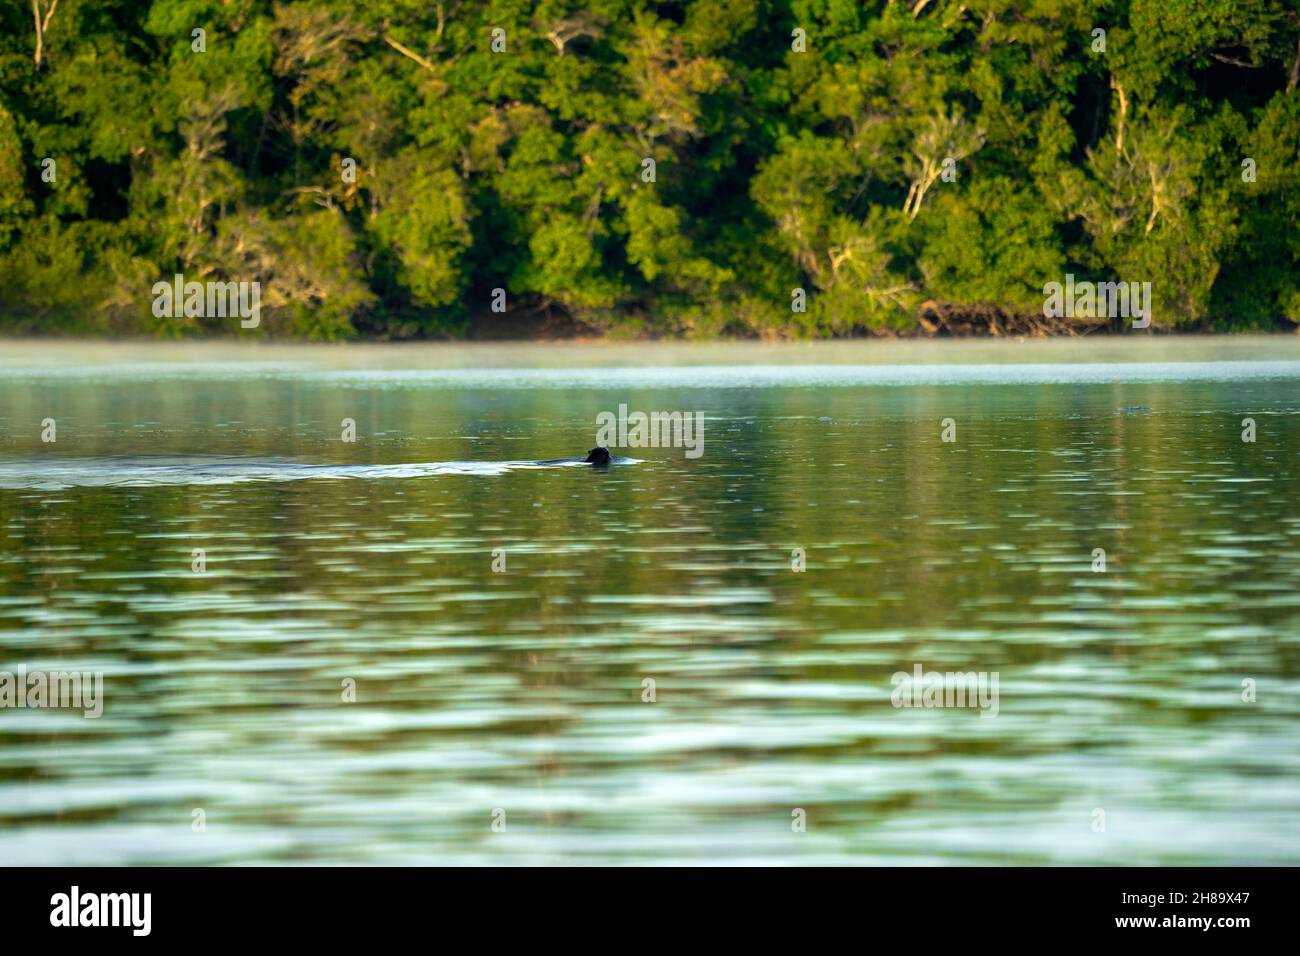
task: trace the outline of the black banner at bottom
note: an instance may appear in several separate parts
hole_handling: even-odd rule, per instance
[[[1044,930],[1070,940],[1100,936],[1186,939],[1193,935],[1228,946],[1260,930],[1277,933],[1289,925],[1295,870],[1239,868],[1133,869],[814,869],[793,875],[776,870],[697,869],[655,870],[360,869],[342,868],[124,869],[33,868],[0,870],[0,909],[7,943],[78,935],[78,942],[160,940],[171,942],[275,941],[341,943],[353,931],[397,938],[465,932],[496,943],[515,934],[535,945],[549,935],[553,944],[590,940],[608,945],[641,931],[669,934],[689,923],[693,937],[725,936],[731,946],[750,935],[760,939],[782,929],[821,936],[828,930],[852,932],[857,938],[907,928],[960,933],[969,941],[993,931],[999,940],[1040,938]]]

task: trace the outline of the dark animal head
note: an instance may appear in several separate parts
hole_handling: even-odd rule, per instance
[[[590,450],[585,460],[586,463],[592,464],[598,466],[608,465],[610,461],[610,454],[607,448],[599,446]]]

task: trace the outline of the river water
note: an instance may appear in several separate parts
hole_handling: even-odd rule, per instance
[[[101,673],[103,716],[68,708],[0,707],[0,864],[456,863],[1215,864],[1300,863],[1300,340],[1228,339],[738,345],[286,347],[0,343],[0,671]],[[628,410],[704,413],[697,458],[680,447],[615,448],[629,460],[601,469],[546,460],[583,456],[595,442],[597,415]],[[996,699],[976,706],[898,706],[900,677],[917,669],[997,677]]]

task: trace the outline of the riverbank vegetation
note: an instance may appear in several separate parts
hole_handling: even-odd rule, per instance
[[[831,336],[983,327],[1032,331],[1041,326],[1045,282],[1151,282],[1152,328],[1268,330],[1300,321],[1300,11],[1288,0],[875,0],[592,0],[411,0],[271,2],[260,0],[12,0],[0,7],[0,332],[9,334],[280,335],[328,339],[543,334]],[[188,280],[260,282],[263,321],[253,330],[228,317],[154,315],[152,286],[178,273]]]

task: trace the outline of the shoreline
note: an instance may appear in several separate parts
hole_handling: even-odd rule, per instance
[[[519,309],[500,314],[478,311],[471,315],[460,338],[446,336],[417,339],[391,339],[385,341],[481,341],[488,342],[559,341],[588,342],[615,341],[663,342],[667,341],[823,341],[951,338],[958,339],[1024,339],[1138,335],[1156,336],[1285,335],[1300,333],[1300,325],[1279,317],[1272,328],[1229,330],[1153,323],[1145,329],[1133,329],[1128,318],[1049,317],[1038,313],[1021,313],[990,305],[961,305],[930,299],[920,304],[908,327],[860,327],[844,334],[803,335],[785,326],[767,331],[760,328],[714,335],[693,336],[686,330],[643,329],[638,333],[617,325],[603,329],[562,312]]]
[[[27,330],[12,335],[0,326],[0,342],[202,343],[235,343],[254,342],[329,345],[354,344],[416,345],[482,343],[496,345],[538,343],[594,345],[621,343],[739,343],[750,342],[775,343],[958,340],[972,341],[1078,339],[1160,338],[1187,339],[1258,337],[1283,338],[1300,335],[1300,325],[1279,318],[1272,328],[1222,329],[1153,323],[1147,328],[1134,329],[1127,319],[1060,318],[1004,311],[997,307],[956,307],[931,300],[923,304],[908,327],[862,327],[843,334],[802,334],[789,328],[753,329],[712,334],[693,334],[687,329],[639,328],[629,316],[627,324],[602,328],[567,315],[547,314],[521,309],[502,314],[476,313],[454,334],[444,332],[400,337],[360,334],[346,338],[326,339],[280,334],[267,326],[247,331],[213,332],[209,330],[187,335],[132,334],[119,331],[35,333]]]
[[[1135,340],[1164,339],[1188,340],[1260,338],[1286,340],[1300,335],[1300,325],[1279,325],[1270,329],[1219,330],[1152,326],[1146,329],[1114,328],[1108,324],[1068,325],[1076,320],[1046,320],[1055,324],[1030,325],[1023,318],[982,327],[971,321],[919,324],[913,329],[883,328],[842,335],[736,334],[704,335],[650,332],[626,333],[617,328],[606,331],[588,330],[559,333],[554,331],[531,335],[501,335],[470,327],[463,336],[437,335],[402,338],[360,336],[338,339],[315,339],[308,337],[258,333],[204,334],[173,336],[114,334],[8,334],[0,330],[0,348],[15,343],[92,343],[105,345],[180,344],[244,344],[316,346],[371,345],[402,347],[476,345],[570,345],[593,346],[624,344],[786,344],[811,343],[964,341],[983,342],[1015,342],[1088,339],[1117,341],[1126,338]]]

